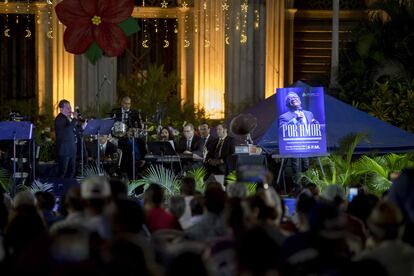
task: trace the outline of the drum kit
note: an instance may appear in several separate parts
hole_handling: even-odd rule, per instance
[[[116,121],[113,126],[112,129],[112,135],[117,138],[129,137],[140,138],[144,139],[147,138],[148,133],[146,125],[144,124],[142,128],[129,128],[126,124],[121,121]]]

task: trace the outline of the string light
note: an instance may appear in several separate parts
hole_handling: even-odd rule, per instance
[[[255,21],[254,25],[255,29],[259,29],[260,25],[260,15],[258,10],[256,10],[258,9],[254,10],[255,17]]]
[[[178,30],[177,26],[178,22],[178,20],[176,17],[174,24],[174,33],[177,34],[178,34]]]
[[[31,34],[30,27],[30,21],[31,23],[29,11],[30,11],[30,2],[31,1],[27,0],[26,11],[26,28],[25,32],[26,30],[25,38],[30,38],[32,33]]]
[[[51,39],[53,38],[53,23],[52,25],[53,19],[53,2],[54,1],[51,0],[47,1],[48,7],[48,28],[47,37]]]
[[[229,35],[230,31],[229,22],[230,22],[229,9],[230,6],[229,5],[227,2],[227,0],[223,0],[221,7],[223,12],[224,12],[224,22],[225,40],[225,44],[228,45],[230,44],[230,39]]]
[[[164,39],[164,43],[163,48],[168,48],[170,44],[170,43],[168,39],[168,28],[167,19],[164,19],[165,35]]]
[[[5,8],[6,16],[5,23],[4,32],[4,36],[7,37],[11,37],[9,31],[10,33],[10,30],[8,26],[9,21],[8,10],[8,0],[5,1],[6,6]]]
[[[190,42],[188,38],[188,28],[189,30],[188,17],[189,19],[188,13],[186,13],[184,19],[184,48],[186,48],[190,47]]]
[[[209,33],[208,16],[207,3],[205,0],[203,4],[204,16],[204,25],[205,29],[204,36],[204,47],[206,48],[210,47],[210,39]]]
[[[142,35],[143,33],[142,43],[141,43],[143,48],[149,48],[150,46],[148,45],[149,41],[148,37],[148,33],[147,29],[148,27],[146,19],[143,19],[143,30]]]
[[[242,44],[246,44],[247,42],[247,23],[248,5],[248,0],[244,0],[243,4],[241,6],[242,22],[240,38],[240,43]]]
[[[16,24],[19,24],[19,12],[20,14],[19,9],[19,4],[17,4],[16,7]]]

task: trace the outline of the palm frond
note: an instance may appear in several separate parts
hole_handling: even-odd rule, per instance
[[[357,161],[353,164],[353,168],[355,169],[355,173],[358,174],[374,173],[379,175],[384,178],[387,178],[389,172],[385,166],[383,157],[372,158],[368,156],[364,155]]]
[[[148,168],[143,174],[142,179],[136,180],[131,182],[128,186],[128,194],[131,196],[136,187],[144,186],[144,192],[148,188],[150,184],[154,183],[159,185],[165,189],[167,198],[171,196],[179,193],[179,181],[177,177],[174,172],[166,168],[161,165],[153,165]]]
[[[203,193],[205,189],[205,186],[204,179],[207,174],[207,171],[205,167],[201,167],[187,171],[186,175],[194,178],[196,183],[196,190]]]
[[[91,163],[93,164],[88,164],[84,166],[84,174],[83,176],[79,173],[77,177],[77,180],[80,181],[85,178],[98,175],[103,175],[108,177],[109,176],[107,172],[103,170],[101,173],[96,163]]]
[[[53,192],[54,185],[55,184],[46,182],[44,183],[39,180],[34,180],[28,188],[31,193],[34,194],[37,192],[41,191],[46,192]]]
[[[4,168],[0,168],[0,185],[2,186],[3,190],[7,192],[11,191],[12,180],[11,182],[10,180],[10,176],[9,172],[5,169]]]

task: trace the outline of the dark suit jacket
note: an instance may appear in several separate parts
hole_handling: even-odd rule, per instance
[[[205,143],[205,146],[207,150],[207,152],[214,152],[215,146],[217,142],[218,138],[214,137],[211,135],[210,135]]]
[[[59,113],[55,119],[54,124],[55,128],[56,140],[56,148],[57,156],[61,156],[74,157],[76,156],[76,144],[75,142],[76,138],[74,129],[76,126],[77,120],[70,121],[66,116],[61,113]]]
[[[132,109],[130,109],[128,113],[128,117],[125,121],[124,123],[129,127],[127,128],[135,127],[141,128],[141,122],[140,117],[138,112]],[[111,113],[113,113],[114,116],[112,117],[117,121],[122,121],[122,109],[120,108],[115,108],[117,109],[113,109]]]
[[[106,145],[104,156],[100,156],[101,159],[112,157],[116,152],[117,154],[117,149],[116,145],[108,141]],[[88,157],[92,157],[93,159],[97,159],[97,141],[95,141],[93,142],[87,143],[86,148],[87,146]]]
[[[297,118],[297,114],[293,111],[289,111],[279,116],[279,127],[280,127],[286,124],[297,124],[298,122],[296,118]],[[313,113],[309,111],[303,110],[301,110],[304,114],[307,121],[307,123],[314,123],[315,121]]]
[[[203,157],[202,151],[203,153],[203,146],[201,140],[202,139],[198,136],[194,135],[191,144],[191,152],[200,156],[201,157]],[[186,149],[187,144],[187,140],[185,137],[181,137],[179,141],[176,148],[177,153],[183,153]]]
[[[221,149],[221,153],[218,157],[216,154],[216,150],[219,140],[219,138],[216,139],[211,151],[208,152],[206,160],[207,159],[223,159],[224,162],[227,162],[227,158],[232,155],[235,151],[235,140],[234,138],[230,136],[226,136],[223,142],[223,145]]]

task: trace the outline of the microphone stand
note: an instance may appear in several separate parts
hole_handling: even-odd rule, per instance
[[[100,84],[97,91],[96,95],[97,109],[97,117],[101,116],[100,115],[100,95],[102,91],[103,86],[109,81],[106,77],[105,75],[104,78]]]

